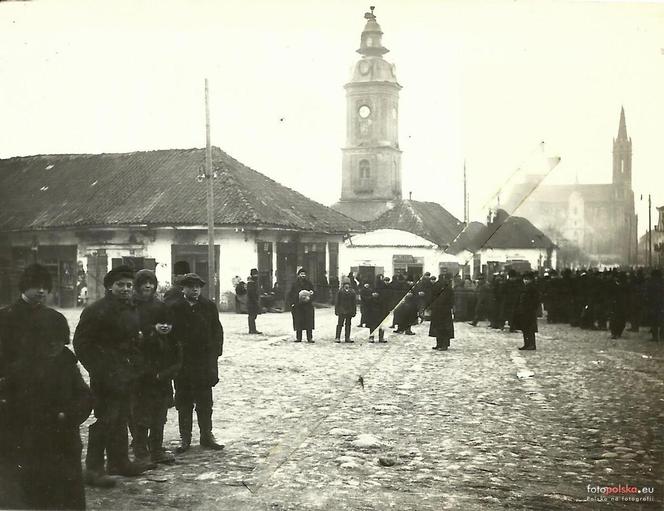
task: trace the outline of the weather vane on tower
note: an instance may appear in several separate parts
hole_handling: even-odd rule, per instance
[[[372,12],[366,12],[364,16],[366,20],[375,20],[376,18],[376,17],[373,13],[375,6],[370,6],[370,11]]]

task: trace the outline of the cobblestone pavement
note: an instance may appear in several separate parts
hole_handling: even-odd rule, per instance
[[[220,361],[221,382],[215,389],[215,434],[227,447],[220,454],[195,447],[174,465],[154,470],[139,478],[125,479],[113,490],[87,489],[90,509],[123,509],[340,510],[643,509],[662,509],[664,500],[664,345],[648,342],[646,332],[626,334],[624,340],[610,340],[607,332],[585,331],[541,322],[536,353],[515,350],[522,344],[520,335],[456,323],[457,338],[448,352],[431,351],[427,324],[415,327],[416,336],[390,335],[388,344],[368,344],[366,329],[353,328],[355,344],[333,343],[335,317],[330,309],[317,310],[315,344],[293,343],[289,313],[260,315],[257,326],[272,335],[248,336],[245,315],[221,314],[226,333],[225,352]],[[592,489],[616,486],[654,487],[654,502],[597,502],[601,496]],[[177,446],[177,419],[172,408],[165,436],[167,445]],[[79,312],[65,311],[73,329]]]

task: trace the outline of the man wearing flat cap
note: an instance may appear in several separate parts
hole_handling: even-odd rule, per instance
[[[80,458],[81,454],[80,424],[86,420],[91,410],[91,396],[78,368],[76,357],[66,346],[69,342],[69,328],[64,315],[43,305],[52,285],[51,276],[44,266],[33,264],[26,268],[19,281],[21,296],[16,303],[0,311],[0,509],[85,509],[85,496]]]
[[[302,331],[306,330],[307,342],[313,343],[314,316],[313,297],[313,284],[308,280],[305,268],[300,268],[297,273],[297,278],[288,295],[288,303],[290,306],[293,319],[293,327],[296,333],[296,338],[295,342],[302,342]]]
[[[106,487],[115,486],[115,480],[107,476],[104,467],[104,456],[106,452],[109,475],[136,476],[145,470],[146,466],[129,461],[127,427],[130,414],[130,391],[136,377],[136,365],[138,350],[142,336],[138,314],[132,300],[134,276],[134,269],[123,265],[112,269],[104,278],[105,296],[84,309],[74,335],[73,343],[77,356],[90,375],[90,384],[94,399],[94,410],[96,421],[89,428],[85,478],[90,486]]]
[[[176,452],[182,453],[188,451],[191,445],[193,422],[193,410],[195,405],[200,433],[200,445],[205,448],[216,450],[223,450],[223,445],[217,443],[212,431],[212,410],[213,404],[212,389],[218,382],[218,358],[222,355],[224,338],[217,308],[215,303],[201,296],[201,290],[206,282],[195,273],[188,273],[181,278],[179,283],[182,287],[182,294],[170,304],[173,323],[172,333],[182,346],[182,364],[175,381],[175,404],[178,411],[178,415],[181,444]]]

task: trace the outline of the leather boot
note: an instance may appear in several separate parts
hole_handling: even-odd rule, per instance
[[[131,427],[133,437],[132,440],[132,449],[135,460],[144,463],[149,462],[149,453],[147,444],[148,438],[148,430],[147,426],[134,424],[132,428]]]
[[[336,328],[335,338],[335,342],[340,342],[340,337],[342,329],[342,327],[341,325],[337,325]]]
[[[176,460],[173,455],[163,449],[163,433],[164,425],[162,424],[150,429],[149,446],[151,461],[155,463],[172,463]]]
[[[378,340],[379,343],[384,343],[388,342],[384,339],[384,330],[381,328],[379,328],[378,335],[379,339]]]
[[[212,432],[212,410],[197,410],[197,414],[200,433],[200,444],[202,447],[214,450],[222,450],[225,446],[217,442]]]
[[[189,450],[191,445],[192,426],[193,418],[192,414],[193,410],[191,408],[184,410],[178,410],[178,419],[181,442],[181,445],[176,448],[176,453],[183,453]]]

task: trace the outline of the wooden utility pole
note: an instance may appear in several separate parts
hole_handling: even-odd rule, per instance
[[[207,213],[208,235],[208,296],[210,300],[215,301],[216,279],[215,251],[214,234],[214,200],[213,179],[212,160],[210,136],[210,128],[209,107],[208,80],[206,77],[205,82],[205,106],[206,128],[205,174],[207,185]]]
[[[464,162],[464,199],[464,223],[466,227],[469,222],[469,205],[467,189],[467,184],[466,163],[464,159]]]
[[[651,193],[648,196],[648,266],[652,268],[652,223],[651,200]]]

